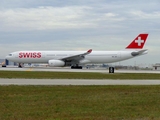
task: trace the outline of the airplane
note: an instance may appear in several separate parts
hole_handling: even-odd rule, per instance
[[[138,56],[143,55],[148,53],[148,50],[143,48],[144,45],[148,36],[148,34],[146,33],[141,33],[143,34],[139,34],[125,49],[126,50],[116,51],[92,51],[92,49],[90,49],[87,51],[19,51],[13,52],[6,56],[6,59],[13,62],[19,63],[19,67],[23,67],[21,65],[21,63],[44,63],[49,65],[47,66],[56,67],[60,67],[71,66],[71,69],[82,69],[82,65],[87,64],[111,63],[116,62],[117,62],[133,58]]]

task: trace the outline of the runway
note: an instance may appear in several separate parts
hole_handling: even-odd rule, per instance
[[[101,80],[97,79],[98,80],[88,79],[90,80],[82,79],[6,79],[0,78],[0,85],[160,85],[160,79],[158,80],[113,80],[105,79]],[[42,71],[59,72],[94,72],[92,73],[96,72],[109,74],[108,71],[108,69],[79,69],[61,68],[43,67],[27,67],[23,68],[13,67],[5,67],[7,68],[0,67],[0,72],[1,70],[10,71],[27,71],[25,72],[32,71]],[[115,74],[118,73],[155,73],[159,74],[160,72],[160,71],[148,70],[115,70]]]
[[[160,80],[107,80],[109,79],[99,80],[100,79],[95,80],[89,79],[90,80],[82,79],[5,79],[1,78],[0,81],[0,85],[160,85]]]
[[[71,69],[66,67],[62,68],[54,67],[27,67],[21,68],[10,66],[12,67],[0,67],[0,72],[1,70],[8,71],[43,71],[58,72],[94,72],[98,73],[96,72],[101,73],[109,73],[109,70],[104,68],[98,68],[92,69],[94,68],[90,69]],[[159,75],[160,71],[152,70],[135,70],[119,69],[115,69],[115,73],[158,73]]]

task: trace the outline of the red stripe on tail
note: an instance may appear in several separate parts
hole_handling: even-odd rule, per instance
[[[148,36],[148,34],[140,34],[125,48],[128,49],[142,49],[145,43]]]

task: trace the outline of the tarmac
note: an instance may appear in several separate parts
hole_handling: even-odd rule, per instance
[[[118,80],[102,79],[104,80],[96,79],[97,80],[93,79],[10,79],[0,78],[0,85],[160,85],[160,79],[158,80],[129,80],[131,79],[125,80]],[[0,67],[0,72],[1,70],[10,71],[45,71],[56,72],[54,71],[63,72],[96,72],[109,74],[108,69],[79,69],[61,68],[41,67],[27,67],[23,68],[13,67]],[[155,73],[159,74],[160,72],[160,71],[148,70],[115,70],[115,73],[113,74],[122,73]]]
[[[0,67],[0,72],[1,70],[8,71],[47,71],[56,72],[54,71],[59,72],[94,72],[98,73],[96,72],[101,73],[109,73],[109,70],[105,68],[86,69],[87,68],[83,69],[71,69],[68,67],[61,67],[63,68],[57,67],[27,67],[21,68],[10,66],[8,67]],[[158,73],[159,75],[160,71],[156,70],[136,70],[120,69],[115,69],[115,73]]]
[[[5,79],[1,78],[0,81],[0,85],[160,85],[160,80],[111,80],[105,79],[101,80],[97,79],[96,80],[90,79]]]

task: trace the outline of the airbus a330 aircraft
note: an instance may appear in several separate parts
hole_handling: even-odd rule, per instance
[[[71,66],[72,69],[82,69],[81,65],[85,64],[96,63],[111,63],[129,59],[138,56],[143,55],[148,53],[147,49],[143,49],[143,47],[145,43],[148,36],[148,34],[139,34],[126,48],[125,50],[121,51],[92,51],[92,49],[90,49],[87,51],[19,51],[10,53],[7,57],[6,55],[6,59],[13,62],[19,63],[19,68],[20,66],[21,68],[20,63],[46,63],[50,66],[54,67],[58,67]]]

